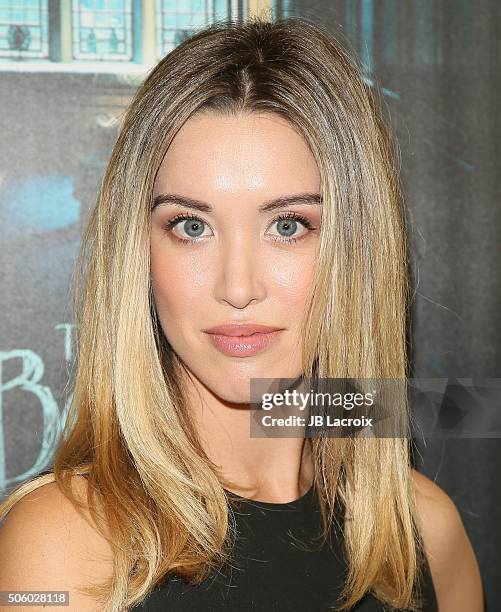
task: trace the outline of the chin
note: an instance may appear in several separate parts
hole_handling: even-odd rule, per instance
[[[214,394],[218,396],[222,400],[231,403],[243,403],[248,404],[250,401],[250,385],[251,379],[258,376],[254,374],[244,375],[232,373],[228,371],[227,375],[222,377],[220,373],[217,379],[208,380],[208,386]]]
[[[299,374],[297,368],[290,368],[290,371],[286,371],[282,368],[278,371],[274,371],[273,367],[262,367],[256,366],[253,368],[248,368],[246,372],[230,368],[223,370],[219,370],[217,374],[213,378],[209,375],[205,378],[204,383],[211,392],[222,400],[231,403],[243,403],[248,404],[251,401],[260,403],[260,394],[269,391],[270,379],[274,380],[279,379],[295,379]],[[253,395],[251,398],[251,389],[252,388]],[[263,380],[258,384],[259,379]]]
[[[268,378],[266,372],[261,369],[246,373],[236,371],[231,368],[221,369],[213,375],[206,373],[198,378],[208,390],[222,401],[233,404],[248,404],[251,400],[250,392],[252,379],[263,378]]]
[[[243,390],[239,392],[233,392],[226,389],[221,393],[214,393],[219,396],[221,400],[229,404],[241,404],[243,409],[249,407],[250,398],[250,394],[248,390]]]
[[[279,379],[283,378],[294,379],[299,376],[300,368],[297,364],[288,364],[284,356],[278,355],[274,360],[251,359],[231,360],[225,358],[225,364],[218,360],[213,360],[210,370],[205,367],[212,357],[207,356],[207,361],[184,362],[192,377],[205,387],[212,394],[225,402],[235,404],[249,404],[252,398],[256,402],[256,397],[251,398],[251,382],[260,379]],[[255,381],[252,386],[254,394],[268,391],[268,384],[257,385]]]

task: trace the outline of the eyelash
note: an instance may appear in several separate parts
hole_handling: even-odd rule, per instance
[[[315,229],[309,220],[302,215],[291,211],[292,212],[283,213],[273,220],[272,224],[284,219],[293,219],[298,221],[304,225],[309,230]],[[206,224],[204,220],[190,213],[180,213],[170,220],[165,225],[165,230],[169,232],[182,220],[196,220]],[[274,237],[273,239],[278,242],[292,244],[303,238],[296,238],[292,237],[288,238],[283,237],[281,238]],[[181,238],[176,236],[176,239],[183,244],[192,244],[198,241],[198,239],[191,239]]]

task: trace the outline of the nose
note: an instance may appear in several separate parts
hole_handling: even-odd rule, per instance
[[[259,254],[259,246],[247,237],[246,233],[242,232],[227,238],[221,246],[218,264],[218,272],[215,285],[215,296],[218,301],[226,302],[235,308],[243,309],[253,302],[259,302],[263,300],[266,294],[266,285],[264,277],[263,263]]]

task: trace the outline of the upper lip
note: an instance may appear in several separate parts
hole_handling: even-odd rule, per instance
[[[274,326],[269,326],[260,324],[248,323],[228,323],[202,330],[207,333],[231,336],[249,336],[255,333],[268,333],[284,329]]]

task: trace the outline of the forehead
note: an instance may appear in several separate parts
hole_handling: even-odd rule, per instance
[[[188,119],[175,136],[162,162],[155,180],[154,195],[168,189],[193,193],[199,188],[205,190],[228,191],[266,189],[271,187],[289,192],[295,189],[316,188],[319,182],[318,170],[312,154],[305,140],[286,120],[277,115],[268,114],[264,115],[250,114],[231,117],[210,113]]]

